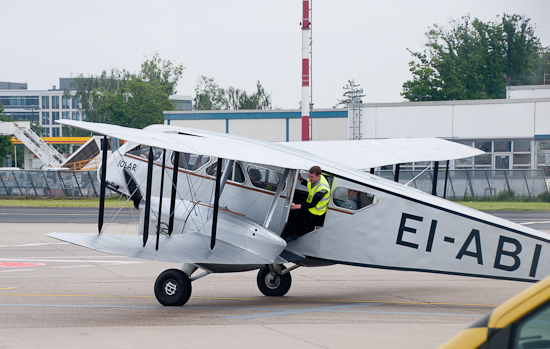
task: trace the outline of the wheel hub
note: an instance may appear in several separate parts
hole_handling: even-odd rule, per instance
[[[265,284],[268,288],[273,289],[277,289],[279,286],[281,281],[279,275],[274,273],[270,273],[266,275],[265,280]]]
[[[164,290],[167,295],[172,296],[176,294],[178,290],[178,284],[173,280],[169,280],[165,282],[164,286]]]

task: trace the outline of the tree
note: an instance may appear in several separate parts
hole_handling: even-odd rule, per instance
[[[195,90],[195,96],[193,105],[193,109],[198,110],[215,110],[228,109],[228,105],[227,100],[225,96],[225,90],[217,85],[212,78],[208,78],[204,76],[201,76],[198,81]]]
[[[401,95],[410,100],[415,100],[418,96],[431,95],[433,100],[449,100],[505,98],[505,90],[509,77],[511,85],[541,84],[545,67],[544,53],[549,50],[542,47],[539,40],[534,34],[534,29],[528,18],[517,15],[504,14],[499,22],[491,22],[485,23],[475,18],[471,20],[469,16],[464,16],[460,22],[451,21],[448,29],[435,24],[426,34],[427,41],[423,52],[414,52],[409,49],[414,59],[409,64],[413,79],[404,83]]]
[[[256,84],[256,92],[249,94],[245,91],[231,87],[224,89],[218,86],[214,81],[214,79],[201,76],[195,89],[195,95],[193,108],[196,110],[231,110],[254,109],[272,109],[271,94],[267,94],[259,81]]]
[[[151,124],[163,124],[163,110],[173,110],[174,106],[165,92],[165,87],[156,82],[146,82],[142,78],[135,76],[131,76],[123,88],[120,88],[115,91],[104,91],[100,88],[96,93],[101,96],[102,101],[98,106],[97,112],[103,115],[108,115],[111,123],[122,126],[136,128],[143,128]]]
[[[175,88],[185,68],[182,64],[176,65],[168,60],[162,60],[156,51],[154,55],[151,59],[142,63],[141,67],[141,71],[139,75],[143,80],[151,83],[155,82],[162,86],[165,93],[170,96],[176,93]]]
[[[11,136],[9,135],[5,135],[7,136],[0,136],[0,167],[4,167],[4,162],[7,154],[9,154],[12,147]],[[2,114],[4,110],[4,106],[0,102],[0,121],[7,122],[13,122],[13,119]]]
[[[161,59],[158,52],[151,58],[142,63],[140,72],[133,74],[125,70],[112,69],[110,72],[104,71],[98,76],[85,77],[81,75],[75,79],[73,86],[76,90],[75,96],[81,103],[81,110],[87,121],[116,124],[121,126],[141,128],[154,123],[163,123],[163,110],[174,110],[173,103],[169,100],[169,96],[175,93],[175,89],[184,69],[183,65],[176,65],[170,61]],[[89,135],[89,132],[63,127],[63,134],[76,136]],[[65,93],[70,95],[70,91]]]

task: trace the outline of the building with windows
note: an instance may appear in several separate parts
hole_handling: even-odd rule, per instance
[[[353,110],[339,109],[315,110],[311,113],[310,140],[372,139],[408,137],[438,137],[466,144],[484,150],[486,154],[450,162],[450,169],[544,169],[546,177],[550,177],[550,85],[509,87],[507,93],[508,99],[455,101],[383,103],[361,103],[359,117],[354,117]],[[270,141],[300,141],[300,110],[237,110],[233,111],[164,111],[165,124],[218,131]],[[402,170],[423,170],[428,163],[410,163],[401,165]]]
[[[65,89],[56,89],[54,85],[51,90],[26,90],[27,85],[18,83],[0,83],[0,102],[4,107],[3,115],[11,117],[16,121],[21,120],[27,120],[37,124],[42,127],[42,137],[58,137],[63,136],[61,125],[56,124],[55,120],[62,119],[81,120],[85,120],[85,116],[79,111],[80,103],[74,95],[74,91],[69,91],[72,96],[65,96]],[[72,78],[66,79],[60,78],[60,86],[70,87],[70,82],[66,82]]]

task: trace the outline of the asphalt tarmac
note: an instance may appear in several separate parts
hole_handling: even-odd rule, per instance
[[[89,224],[88,218],[96,209],[33,209],[30,215],[21,210],[1,208],[0,216],[0,348],[154,348],[165,347],[208,348],[214,347],[247,348],[435,348],[507,299],[531,285],[527,283],[432,274],[382,270],[343,266],[315,268],[299,268],[292,272],[293,286],[285,297],[264,297],[256,287],[256,272],[210,275],[193,282],[192,298],[184,307],[162,307],[155,299],[153,289],[155,278],[165,269],[182,267],[174,264],[140,260],[104,254],[57,241],[46,236],[48,232],[96,232],[96,215]],[[546,213],[501,213],[512,220],[540,229],[550,228],[550,215]],[[109,223],[111,233],[136,234],[136,223]],[[18,217],[20,223],[9,223]]]

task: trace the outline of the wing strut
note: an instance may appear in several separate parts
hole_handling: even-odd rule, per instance
[[[172,234],[174,226],[175,203],[176,199],[177,187],[178,173],[180,152],[174,152],[173,168],[172,185],[171,199],[169,219],[169,228],[168,233],[169,237]]]
[[[267,229],[270,223],[280,197],[281,192],[285,185],[286,181],[286,179],[290,171],[290,169],[286,168],[284,172],[282,177],[280,178],[279,183],[270,208],[267,215],[265,220],[263,226]]]
[[[101,172],[100,195],[99,209],[98,220],[98,233],[101,233],[104,220],[104,206],[105,202],[106,180],[107,156],[107,151],[108,145],[107,138],[106,134],[103,138],[102,147],[102,163]]]
[[[215,194],[214,203],[213,220],[212,225],[211,242],[210,247],[212,251],[215,245],[217,225],[218,212],[219,208],[220,188],[222,173],[222,167],[223,159],[219,158],[218,157],[216,176]],[[226,171],[230,168],[226,168]]]
[[[434,173],[432,181],[432,195],[437,196],[437,187],[438,175],[439,165],[439,161],[435,161],[434,164]]]
[[[159,204],[159,208],[157,224],[156,248],[157,251],[159,247],[160,230],[161,220],[162,208],[163,188],[165,172],[165,167],[166,149],[163,149],[163,154],[161,178],[160,187]]]
[[[153,148],[149,147],[148,165],[147,174],[147,185],[145,201],[145,212],[144,216],[143,235],[143,246],[145,247],[146,243],[148,239],[149,225],[150,211],[151,199],[152,183],[153,161]]]

